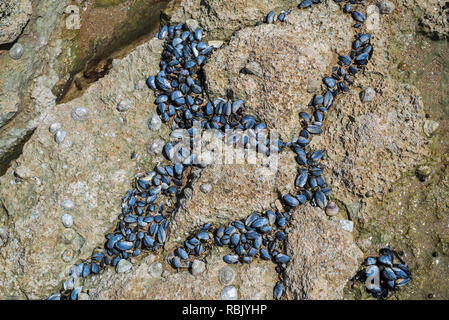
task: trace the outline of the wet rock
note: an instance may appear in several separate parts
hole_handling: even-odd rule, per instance
[[[375,90],[370,87],[367,88],[361,92],[360,97],[362,102],[364,102],[364,103],[373,101],[376,95],[376,94]]]
[[[237,290],[234,286],[227,286],[222,290],[220,294],[222,300],[236,300],[238,299],[238,295]]]
[[[391,1],[385,0],[386,1],[381,1],[377,3],[377,5],[379,9],[381,14],[390,14],[394,11],[395,7],[395,6]]]
[[[32,13],[32,6],[29,0],[5,0],[0,3],[0,44],[10,43],[16,40],[21,33],[23,29],[26,25]]]
[[[308,204],[298,208],[293,215],[291,232],[287,240],[287,251],[291,258],[291,262],[287,267],[285,277],[287,299],[341,299],[346,282],[356,273],[363,256],[361,251],[355,244],[351,234],[343,230],[338,221],[332,221],[325,217],[321,211],[314,210]]]
[[[21,58],[23,54],[23,50],[24,52],[23,46],[19,43],[15,43],[11,48],[9,51],[9,55],[11,58],[12,59],[17,60]]]

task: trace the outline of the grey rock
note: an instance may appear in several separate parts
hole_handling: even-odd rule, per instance
[[[373,101],[376,95],[376,94],[375,90],[370,87],[367,88],[361,92],[360,97],[362,102],[369,102]]]
[[[152,113],[154,114],[151,114],[148,121],[148,125],[149,129],[153,131],[157,131],[160,130],[162,123],[160,118],[156,113]]]
[[[222,300],[236,300],[238,299],[238,295],[237,290],[234,286],[227,286],[221,291],[220,295]]]
[[[395,5],[390,1],[384,0],[386,1],[381,1],[377,3],[377,5],[379,9],[381,14],[390,14],[394,11],[395,7]]]
[[[148,270],[148,272],[152,277],[156,278],[160,278],[162,274],[163,270],[163,267],[161,263],[159,262],[155,262],[151,264]]]
[[[87,108],[80,106],[79,106],[72,109],[71,114],[72,119],[76,121],[81,121],[81,122],[85,121],[89,118],[90,114],[90,112]]]
[[[200,274],[204,271],[206,267],[206,263],[200,260],[194,260],[191,267],[191,271],[192,275],[196,275]]]
[[[417,168],[416,172],[417,176],[423,180],[425,179],[431,175],[432,171],[431,167],[427,165],[421,165]]]
[[[24,50],[22,45],[20,43],[16,43],[10,48],[9,53],[9,57],[10,55],[11,59],[17,60],[21,58],[23,54]]]
[[[130,271],[133,266],[130,262],[125,259],[121,259],[117,265],[116,268],[117,273],[125,273],[129,271]]]
[[[66,213],[62,216],[61,220],[64,226],[64,227],[69,228],[73,226],[73,219],[72,215]]]
[[[63,129],[58,129],[60,130],[57,130],[54,136],[55,142],[58,143],[58,144],[63,142],[67,134]]]
[[[234,269],[230,267],[225,267],[221,269],[219,273],[219,280],[223,285],[227,285],[231,284],[234,280],[236,275]]]

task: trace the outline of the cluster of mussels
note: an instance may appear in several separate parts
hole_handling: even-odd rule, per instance
[[[359,280],[365,283],[366,289],[370,294],[377,298],[384,298],[388,297],[390,291],[397,291],[401,287],[407,284],[411,281],[411,273],[408,266],[400,257],[396,252],[387,247],[379,250],[380,257],[368,257],[363,264],[365,268],[359,272],[358,277]],[[396,256],[400,263],[394,263],[395,257]]]
[[[234,252],[223,257],[226,263],[234,264],[239,262],[248,263],[254,258],[273,261],[281,278],[290,258],[285,251],[285,241],[289,232],[289,221],[295,208],[308,200],[314,206],[325,207],[331,190],[322,179],[323,169],[319,162],[325,154],[324,150],[312,151],[309,145],[310,136],[322,133],[322,125],[328,110],[337,96],[348,91],[354,75],[367,64],[373,52],[370,42],[370,35],[361,33],[356,36],[349,55],[340,55],[331,75],[323,79],[323,92],[313,97],[309,104],[312,112],[300,112],[299,117],[303,127],[298,137],[286,142],[267,138],[267,125],[251,115],[244,114],[244,101],[218,98],[209,101],[204,84],[204,74],[202,67],[213,48],[202,41],[203,35],[201,28],[191,30],[183,23],[173,26],[163,26],[155,36],[164,42],[159,74],[147,78],[148,87],[155,91],[157,111],[162,121],[171,125],[171,137],[178,141],[166,143],[162,151],[168,163],[157,165],[153,171],[135,175],[134,187],[122,198],[122,211],[114,231],[106,235],[106,242],[103,248],[95,250],[90,259],[72,267],[70,276],[59,293],[53,295],[48,299],[77,299],[83,287],[75,285],[77,278],[99,273],[106,265],[117,266],[121,260],[137,256],[144,250],[157,250],[164,246],[169,230],[170,222],[176,212],[175,202],[186,182],[186,174],[193,166],[205,167],[191,147],[195,136],[199,129],[214,129],[217,136],[222,138],[227,131],[226,143],[246,149],[251,148],[265,156],[290,148],[297,154],[296,160],[300,166],[296,180],[297,194],[282,196],[285,212],[268,210],[262,213],[253,212],[246,218],[234,221],[224,226],[204,225],[190,235],[167,259],[174,268],[191,268],[193,257],[202,258],[213,245],[229,247]],[[351,14],[356,23],[354,27],[359,28],[365,19],[364,15],[350,7],[356,1],[346,1],[343,7],[344,12]],[[264,18],[265,23],[283,22],[292,9],[281,12],[276,19],[273,11]],[[283,287],[280,280],[274,287],[274,298],[279,299],[283,293]],[[299,9],[307,8],[322,1],[306,1],[300,1]],[[180,129],[187,131],[191,143],[179,142],[183,134]]]

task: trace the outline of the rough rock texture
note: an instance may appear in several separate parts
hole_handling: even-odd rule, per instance
[[[337,59],[336,52],[346,53],[350,47],[352,37],[348,33],[352,21],[341,16],[339,7],[334,2],[329,2],[308,10],[294,11],[286,17],[285,22],[281,24],[264,24],[257,27],[244,28],[233,36],[228,45],[217,52],[206,65],[206,71],[208,86],[212,94],[223,96],[231,92],[235,99],[239,98],[244,100],[249,114],[255,114],[265,121],[270,129],[275,128],[284,139],[288,140],[300,132],[300,123],[297,116],[298,112],[305,109],[312,96],[306,92],[308,84],[315,80],[321,81],[324,76],[329,73],[332,65]],[[258,62],[264,72],[262,77],[241,72],[248,63],[253,61]]]
[[[30,17],[32,12],[32,8],[30,0],[19,0],[21,1],[13,0],[7,0],[0,3],[0,45],[2,44],[14,42],[20,34],[27,23]]]
[[[214,0],[182,0],[180,7],[172,16],[171,20],[177,22],[183,22],[189,19],[194,19],[198,21],[200,26],[206,31],[208,39],[226,39],[235,31],[240,29],[245,26],[252,25],[264,18],[269,11],[273,10],[277,12],[296,6],[298,2],[294,0],[276,0],[272,1],[256,0],[236,0],[232,1]]]
[[[220,299],[220,292],[225,286],[219,282],[219,273],[222,268],[229,267],[221,258],[228,250],[223,249],[219,250],[213,250],[212,254],[206,258],[206,270],[196,277],[186,270],[178,272],[155,256],[149,255],[142,259],[134,270],[127,274],[117,274],[110,268],[99,278],[88,284],[93,297],[97,299],[158,299],[162,300],[171,299]],[[231,284],[238,289],[238,298],[249,300],[271,299],[273,287],[277,279],[277,274],[274,269],[274,264],[259,261],[248,265],[241,265],[231,266],[236,272],[236,276]],[[148,272],[148,266],[155,261],[161,261],[165,267],[162,277],[154,278]]]
[[[11,297],[43,298],[58,287],[62,279],[67,276],[70,266],[79,259],[87,258],[95,247],[103,245],[105,233],[111,229],[119,211],[121,197],[129,187],[134,174],[141,166],[150,167],[157,157],[150,159],[146,156],[145,147],[149,140],[168,136],[165,125],[159,132],[153,133],[147,128],[147,119],[155,107],[152,102],[154,98],[151,90],[134,91],[135,83],[156,72],[162,47],[160,40],[153,40],[138,48],[123,60],[121,64],[102,80],[91,86],[83,97],[47,110],[35,133],[25,146],[21,157],[0,180],[0,215],[2,219],[1,227],[6,228],[9,236],[0,252],[0,298]],[[73,217],[77,240],[67,245],[62,243],[62,233],[64,229],[61,218],[64,212],[61,202],[71,199],[76,206],[70,212]],[[49,130],[49,126],[58,121],[67,133],[65,140],[58,146]],[[85,122],[75,121],[71,118],[72,110],[80,105],[90,110],[90,118]],[[123,117],[116,109],[117,103],[126,98],[135,102]],[[73,258],[66,262],[60,257],[66,249],[74,250]],[[23,176],[21,180],[15,178],[14,170],[19,167]],[[134,149],[138,155],[137,164],[129,158]]]
[[[288,253],[293,257],[285,273],[286,277],[287,297],[291,299],[342,299],[342,291],[348,279],[354,275],[358,268],[363,256],[359,248],[355,245],[351,233],[344,231],[338,221],[328,219],[322,210],[313,208],[309,205],[303,205],[293,214],[292,231],[287,241]]]
[[[271,169],[260,162],[256,164],[215,164],[207,167],[201,172],[201,176],[192,181],[192,194],[182,206],[176,215],[175,221],[177,225],[177,234],[183,234],[194,229],[207,222],[226,223],[233,220],[244,218],[254,211],[261,211],[270,209],[280,194],[285,194],[294,188],[294,181],[298,166],[294,160],[294,152],[284,152],[279,155],[278,164],[272,163],[273,166],[278,165],[277,169]],[[209,183],[213,186],[210,192],[205,193],[200,190],[201,185]]]
[[[417,0],[417,4],[423,12],[421,19],[421,23],[424,31],[429,34],[433,37],[439,39],[449,39],[449,4],[447,1],[431,0]]]

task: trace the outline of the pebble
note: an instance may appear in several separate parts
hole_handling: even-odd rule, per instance
[[[50,133],[55,134],[60,128],[61,130],[61,124],[58,122],[54,123],[49,126],[49,129]]]
[[[125,259],[121,259],[117,265],[116,268],[116,272],[120,273],[124,273],[130,271],[133,265],[130,262]]]
[[[71,114],[72,119],[76,121],[82,122],[87,120],[89,118],[90,114],[89,110],[87,108],[79,106],[72,109]]]
[[[70,228],[66,228],[68,229],[64,229],[62,233],[62,239],[63,243],[68,244],[69,244],[74,240],[76,236],[76,232],[72,229]]]
[[[67,134],[66,131],[62,130],[63,129],[58,129],[55,134],[54,139],[57,144],[58,142],[58,144],[63,142]]]
[[[227,286],[221,291],[220,295],[222,300],[237,300],[237,289],[233,286]]]
[[[323,83],[319,80],[313,80],[307,85],[307,89],[306,89],[308,93],[314,93],[321,89],[321,83]]]
[[[375,90],[370,87],[367,88],[361,92],[360,97],[362,102],[368,102],[373,101],[376,95],[376,94]]]
[[[342,227],[342,229],[349,232],[353,232],[353,229],[354,225],[353,221],[347,220],[340,220],[340,223]]]
[[[121,100],[116,107],[117,111],[121,112],[125,112],[130,108],[132,104],[131,100],[127,99],[123,99],[125,100]]]
[[[258,63],[254,61],[247,64],[244,69],[247,73],[255,75],[261,77],[263,76],[263,72],[262,68],[259,63]]]
[[[427,137],[431,137],[437,130],[439,126],[439,123],[433,120],[425,120],[423,127],[424,132]]]
[[[200,260],[194,260],[191,267],[191,271],[192,275],[197,275],[201,273],[205,270],[206,265],[205,262],[204,262]]]
[[[329,216],[336,216],[338,214],[339,210],[339,209],[335,202],[331,201],[332,202],[329,202],[325,209],[326,214]]]
[[[211,192],[212,188],[212,185],[209,183],[204,183],[206,184],[202,184],[200,187],[200,189],[203,193],[207,193]]]
[[[164,145],[164,141],[160,139],[156,139],[147,145],[147,152],[151,155],[158,155],[162,153]]]
[[[151,264],[148,270],[148,272],[152,277],[157,278],[161,277],[163,271],[163,267],[161,263],[159,262],[155,262]]]
[[[16,168],[15,171],[14,171],[17,176],[23,179],[26,179],[31,177],[31,172],[29,168],[25,166],[21,165]]]
[[[381,1],[377,3],[377,5],[379,9],[381,14],[390,14],[394,11],[395,7],[395,5],[390,1]]]
[[[73,260],[74,256],[74,251],[71,249],[66,249],[62,254],[62,260],[65,262],[69,262]]]
[[[72,200],[68,199],[69,200],[64,200],[61,204],[61,208],[65,210],[73,210],[75,206],[74,202]]]
[[[148,122],[148,126],[150,130],[154,131],[158,131],[161,127],[162,122],[161,121],[160,117],[155,113],[154,113],[152,114],[151,114],[149,119]]]
[[[20,43],[15,43],[10,49],[9,51],[9,55],[11,59],[17,60],[21,58],[23,54],[24,50],[22,45]]]
[[[66,228],[69,228],[73,226],[73,219],[72,215],[71,215],[67,213],[63,215],[61,219],[63,224]]]
[[[234,281],[235,277],[235,272],[233,268],[227,266],[227,267],[222,268],[219,273],[219,281],[224,285],[228,285],[232,283]]]

